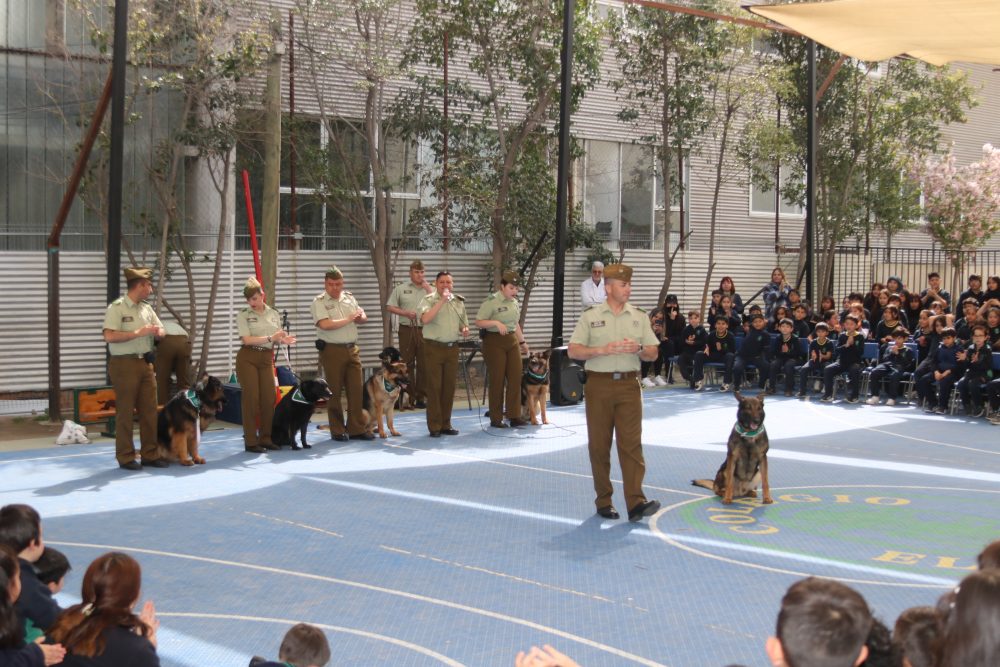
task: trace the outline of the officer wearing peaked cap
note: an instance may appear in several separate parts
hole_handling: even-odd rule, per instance
[[[154,340],[165,337],[163,325],[150,305],[144,301],[152,292],[152,269],[145,267],[130,267],[123,270],[128,292],[108,305],[103,324],[103,337],[109,348],[108,372],[115,392],[115,424],[116,458],[120,467],[129,470],[140,470],[141,466],[166,467],[168,462],[160,458],[156,434],[157,406],[157,392],[153,361]],[[136,410],[139,416],[141,465],[136,459],[133,436],[133,414]]]
[[[451,418],[458,367],[459,343],[468,337],[468,320],[463,297],[452,292],[453,278],[449,271],[440,271],[435,278],[435,292],[424,296],[418,308],[418,313],[423,324],[423,335],[425,343],[427,406],[426,418],[431,437],[439,437],[443,435],[457,435],[458,431],[451,423]]]
[[[521,352],[528,354],[528,348],[520,323],[520,309],[517,297],[521,277],[514,271],[503,272],[499,290],[489,295],[477,312],[475,325],[484,331],[482,349],[489,376],[489,411],[491,427],[505,428],[504,415],[508,417],[511,427],[525,426],[527,422],[521,418],[521,395],[522,365]]]
[[[373,436],[368,431],[362,408],[363,402],[363,374],[357,342],[358,334],[357,326],[368,321],[366,313],[358,304],[351,292],[344,290],[344,274],[335,266],[330,266],[325,273],[324,291],[316,296],[311,306],[311,315],[317,329],[318,346],[325,377],[333,395],[328,402],[328,416],[332,439],[340,441],[355,439],[372,440]],[[347,418],[345,422],[341,399],[342,390],[346,390],[348,406]]]
[[[388,299],[386,307],[389,312],[398,316],[399,320],[398,335],[398,344],[402,359],[406,363],[414,381],[410,401],[410,407],[426,407],[425,398],[424,356],[422,326],[417,310],[421,300],[425,295],[433,293],[434,287],[426,280],[424,264],[419,260],[414,260],[409,267],[409,280],[396,286]]]
[[[642,426],[642,401],[639,380],[641,361],[654,361],[658,354],[658,342],[645,311],[628,303],[631,292],[632,268],[622,263],[605,266],[604,273],[606,300],[585,310],[575,328],[569,344],[569,357],[584,361],[587,374],[586,397],[585,402],[590,458],[596,496],[597,513],[604,518],[617,519],[619,514],[612,504],[613,489],[610,479],[610,454],[613,435],[616,441],[623,478],[626,504],[630,521],[637,521],[656,512],[660,506],[659,501],[647,500],[642,490],[645,467],[641,444]]]

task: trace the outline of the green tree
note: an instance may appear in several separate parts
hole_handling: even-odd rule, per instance
[[[391,192],[416,175],[399,165],[398,155],[406,155],[412,148],[391,134],[387,123],[389,86],[400,86],[407,74],[400,49],[408,24],[400,0],[299,0],[295,10],[302,20],[296,46],[305,54],[304,74],[310,94],[317,104],[318,117],[328,139],[327,144],[297,145],[296,150],[302,161],[303,178],[317,187],[317,196],[332,212],[334,217],[363,239],[372,260],[381,304],[387,303],[393,284],[395,265],[400,246],[391,224]],[[391,342],[391,317],[382,317],[383,344]],[[355,109],[362,108],[360,119]],[[330,80],[333,72],[338,80]]]
[[[232,11],[236,4],[231,0],[132,0],[129,13],[129,63],[133,65],[126,103],[129,124],[149,123],[154,140],[148,151],[139,151],[145,172],[141,175],[154,194],[153,210],[132,210],[132,222],[152,238],[159,238],[159,249],[151,259],[157,268],[156,309],[166,308],[188,332],[192,341],[201,340],[201,354],[197,363],[199,373],[205,369],[228,216],[229,163],[239,130],[235,112],[249,102],[246,80],[252,77],[264,62],[271,41],[265,25],[251,18],[237,23]],[[218,195],[219,226],[213,256],[190,249],[189,228],[192,210],[208,203],[188,201],[185,185],[186,160],[212,182]],[[107,55],[112,41],[111,6],[96,0],[76,0],[75,7],[89,24],[92,44],[101,55]],[[98,155],[81,195],[91,209],[106,217],[104,193],[93,189],[96,184],[106,188],[106,160]],[[212,287],[205,313],[201,313],[191,264],[203,260],[215,262]],[[164,300],[164,283],[172,278],[174,260],[180,265],[187,287],[187,307]],[[133,249],[123,242],[123,248],[133,262],[138,261]],[[106,152],[108,144],[106,135],[100,144]],[[205,331],[198,331],[204,321]]]
[[[908,59],[896,59],[876,64],[848,60],[836,73],[817,104],[818,149],[816,182],[817,294],[831,293],[835,248],[846,239],[881,232],[888,236],[911,226],[918,217],[918,199],[904,176],[909,158],[937,151],[943,124],[965,122],[965,110],[976,103],[966,74]],[[773,186],[775,161],[790,167],[791,177],[783,186],[782,196],[788,203],[803,205],[807,111],[806,43],[803,38],[782,35],[771,37],[785,80],[783,100],[787,122],[778,130],[771,118],[763,118],[750,130],[745,152],[756,183]],[[837,64],[839,54],[817,46],[817,81],[824,81]],[[803,238],[800,268],[805,260]]]
[[[724,49],[724,31],[714,20],[669,12],[645,6],[626,5],[623,17],[611,19],[611,36],[621,74],[612,83],[620,98],[619,120],[635,127],[639,135],[634,141],[652,150],[665,202],[682,201],[684,184],[673,166],[681,155],[697,153],[710,121],[711,103],[704,82],[715,72]],[[658,300],[662,304],[671,283],[674,254],[671,241],[674,220],[666,204],[667,210],[657,234],[663,241],[664,277]],[[719,8],[718,2],[697,2],[698,8],[715,11]]]
[[[429,142],[442,169],[433,186],[442,214],[446,205],[450,228],[460,240],[486,232],[492,243],[491,266],[492,284],[498,284],[501,271],[517,265],[545,230],[552,236],[555,191],[549,157],[549,134],[556,120],[560,93],[560,50],[562,42],[562,2],[551,0],[452,2],[445,0],[417,0],[417,14],[409,49],[409,62],[428,73],[416,78],[416,86],[397,100],[396,124],[401,133]],[[597,80],[600,57],[599,32],[586,1],[576,3],[572,100],[575,106]],[[449,116],[444,116],[446,52],[448,75]],[[440,229],[439,216],[427,216],[426,220]],[[445,166],[444,139],[449,141]]]

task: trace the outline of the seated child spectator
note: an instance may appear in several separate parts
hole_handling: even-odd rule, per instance
[[[326,637],[322,630],[312,625],[304,623],[297,623],[284,636],[279,649],[278,661],[274,662],[255,657],[250,663],[249,667],[325,667],[331,659],[331,651]]]
[[[862,307],[870,313],[871,321],[877,322],[882,318],[884,309],[888,306],[889,302],[890,292],[884,289],[879,292],[873,305],[869,307],[867,303],[863,303]]]
[[[891,632],[887,626],[877,618],[873,618],[873,623],[865,642],[865,646],[868,651],[865,659],[858,667],[901,667],[900,649],[892,640]]]
[[[800,338],[809,338],[812,328],[809,322],[808,315],[810,311],[804,302],[797,305],[792,309],[793,319],[793,333]]]
[[[714,322],[714,317],[720,308],[720,304],[723,292],[717,289],[712,291],[711,296],[711,302],[707,311],[707,320],[709,323]]]
[[[1000,303],[995,306],[989,306],[984,315],[987,327],[987,331],[990,348],[994,351],[1000,351]],[[987,309],[987,306],[982,307]]]
[[[816,324],[822,321],[826,322],[830,318],[825,314],[831,311],[836,311],[836,305],[832,296],[829,295],[822,297],[819,307],[813,311],[811,318],[812,323]]]
[[[855,315],[859,321],[859,333],[867,340],[870,336],[872,332],[872,328],[870,321],[867,317],[862,304],[856,301],[851,304],[848,309],[849,313]]]
[[[824,322],[819,322],[814,329],[814,337],[809,346],[808,361],[797,369],[799,376],[799,387],[798,398],[805,398],[807,394],[807,389],[810,376],[822,376],[823,370],[833,357],[836,345],[828,336],[830,327]]]
[[[156,632],[159,625],[152,602],[147,600],[140,615],[133,613],[133,608],[140,598],[141,584],[141,570],[138,562],[124,553],[110,552],[99,557],[89,565],[83,577],[81,602],[66,609],[47,633],[50,638],[64,646],[67,652],[63,665],[67,667],[111,667],[121,665],[132,667],[159,667],[160,662],[156,652]]]
[[[945,616],[939,657],[935,667],[995,667],[1000,664],[1000,570],[986,570],[973,573],[964,578],[956,588],[952,602]]]
[[[971,327],[981,321],[978,315],[979,306],[977,301],[972,297],[961,302],[962,316],[956,321],[954,326],[958,340],[963,344],[968,344],[971,340]]]
[[[722,391],[727,391],[732,381],[732,373],[736,346],[735,337],[728,330],[728,319],[721,317],[715,321],[715,332],[708,336],[707,344],[704,350],[696,353],[692,381],[692,388],[696,391],[702,391],[704,387],[703,370],[705,363],[722,363],[724,370]]]
[[[65,577],[71,567],[67,558],[62,552],[52,547],[46,546],[41,556],[34,564],[34,569],[38,578],[49,590],[53,596],[60,592],[64,588]],[[26,640],[30,642],[45,635],[41,628],[36,628],[31,621],[26,621],[27,628],[26,635]]]
[[[848,375],[848,395],[846,399],[848,403],[857,403],[859,399],[861,367],[863,356],[865,339],[859,331],[860,320],[855,314],[850,314],[845,318],[844,325],[845,331],[839,336],[836,351],[836,361],[828,364],[824,370],[824,394],[821,400],[825,402],[834,402],[834,378],[845,371]]]
[[[22,622],[29,621],[37,628],[46,630],[53,624],[61,609],[55,601],[49,588],[38,579],[33,566],[43,553],[44,549],[40,516],[32,507],[22,504],[11,504],[0,508],[0,543],[9,547],[17,554],[20,562],[20,595],[17,601],[16,608]]]
[[[872,340],[882,345],[891,342],[894,337],[894,333],[897,328],[906,328],[900,321],[898,308],[890,303],[883,311],[883,317],[876,326]]]
[[[988,407],[993,414],[989,420],[992,425],[1000,425],[1000,377],[990,381],[986,386],[984,390]]]
[[[992,353],[988,347],[987,334],[985,325],[975,325],[972,329],[972,342],[965,350],[958,353],[957,358],[964,366],[964,372],[956,386],[962,401],[965,414],[972,417],[982,417],[985,413],[984,390],[988,382],[993,378],[992,363]]]
[[[836,340],[843,331],[842,320],[838,313],[831,309],[824,314],[824,321],[827,323],[829,336],[833,339]]]
[[[715,320],[721,317],[725,317],[728,321],[728,328],[730,332],[738,332],[742,321],[740,317],[734,309],[731,297],[723,295],[720,300],[719,305],[715,312],[708,317],[708,323],[709,327],[714,329]]]
[[[996,540],[987,545],[977,557],[978,570],[996,569],[1000,569],[1000,540]]]
[[[779,324],[782,319],[790,318],[791,314],[789,308],[782,306],[778,306],[773,309],[771,320],[768,322],[767,331],[770,333],[776,334],[779,332],[778,328]]]
[[[935,653],[934,649],[941,635],[942,627],[940,615],[934,607],[928,606],[908,608],[897,618],[893,632],[893,641],[899,648],[903,667],[935,667]]]
[[[766,355],[770,345],[770,336],[764,328],[765,321],[761,313],[756,313],[751,316],[751,328],[744,338],[736,355],[733,364],[733,391],[739,391],[743,384],[746,368],[752,365],[758,372],[760,387],[764,387],[766,380],[767,359]]]
[[[886,405],[891,406],[895,405],[899,395],[900,385],[906,374],[914,371],[916,364],[913,352],[904,345],[909,335],[904,328],[897,328],[893,333],[891,339],[880,346],[879,363],[871,372],[869,379],[870,396],[866,403],[870,405],[878,405],[880,401],[880,394],[884,382],[886,387],[887,397]]]
[[[798,289],[793,288],[788,291],[788,302],[787,306],[789,311],[789,317],[795,306],[802,303],[802,299],[801,294]]]
[[[918,294],[915,293],[904,296],[903,305],[901,312],[906,318],[907,322],[907,327],[915,330],[919,325],[918,323],[924,310],[922,300]]]
[[[924,310],[922,314],[919,331],[914,334],[915,340],[918,346],[918,366],[915,372],[915,380],[932,371],[932,359],[935,355],[941,339],[941,333],[947,326],[946,318],[933,316],[929,310]]]
[[[975,300],[977,304],[981,305],[984,301],[985,293],[982,288],[982,277],[977,274],[971,274],[968,279],[968,289],[962,292],[959,297],[958,304],[964,304],[967,299],[971,298]]]
[[[922,297],[926,308],[931,309],[931,303],[940,303],[945,313],[949,313],[952,301],[950,293],[942,287],[941,275],[937,272],[930,272],[928,275],[928,287],[921,292]]]
[[[19,559],[13,550],[5,545],[0,545],[0,665],[7,667],[40,667],[61,663],[66,651],[59,645],[44,645],[34,641],[25,642],[25,628],[15,610],[15,605],[21,592],[20,583],[20,567]]]
[[[670,363],[671,358],[679,354],[681,347],[682,334],[686,325],[684,316],[680,311],[676,295],[668,294],[664,302],[663,338],[660,345],[660,357],[668,370],[667,384],[672,384],[674,380]],[[654,368],[658,378],[660,372]],[[662,382],[657,384],[662,386]]]
[[[736,292],[733,280],[730,276],[725,276],[721,279],[719,289],[723,295],[727,295],[731,297],[734,311],[741,316],[744,314],[744,305],[741,296]]]
[[[688,312],[688,323],[683,329],[679,354],[679,362],[681,375],[686,380],[693,383],[692,377],[695,355],[706,348],[708,333],[701,324],[701,315],[696,309]]]
[[[878,282],[874,282],[871,286],[869,293],[865,294],[863,301],[863,305],[869,312],[874,314],[876,307],[879,302],[880,294],[884,289],[888,295],[889,292],[884,285]]]
[[[987,279],[987,287],[983,296],[983,304],[993,299],[997,299],[1000,300],[1000,276],[989,276]]]
[[[777,620],[776,635],[767,640],[766,651],[774,667],[854,667],[864,662],[869,653],[865,643],[872,625],[871,613],[863,597],[852,589],[836,581],[810,577],[792,585],[784,595]]]
[[[802,363],[802,352],[798,336],[793,333],[794,327],[792,320],[786,318],[779,323],[779,336],[772,341],[770,347],[769,385],[767,389],[768,394],[776,393],[779,376],[783,373],[785,383],[784,394],[789,397],[793,395],[796,368]]]
[[[931,362],[932,371],[920,377],[916,382],[916,388],[918,395],[924,404],[926,412],[931,413],[945,414],[953,387],[959,378],[960,372],[958,356],[959,349],[956,343],[955,329],[948,327],[941,331],[941,341]]]
[[[763,312],[760,306],[756,304],[752,304],[749,308],[745,317],[744,318],[742,326],[743,334],[745,335],[750,331],[752,324],[752,318],[756,315],[761,315],[763,318]],[[766,327],[766,318],[765,320],[765,329]]]
[[[904,284],[902,282],[900,277],[896,276],[890,276],[885,285],[885,288],[891,293],[899,294],[904,297],[904,301],[908,297],[908,293],[905,288]]]

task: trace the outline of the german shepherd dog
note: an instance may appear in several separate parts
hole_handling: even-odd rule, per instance
[[[226,403],[222,383],[218,378],[205,374],[194,388],[177,392],[164,406],[158,416],[157,431],[158,444],[165,454],[178,459],[182,465],[205,464],[205,459],[199,456],[199,438]]]
[[[364,383],[363,408],[369,413],[369,433],[377,429],[380,438],[388,438],[383,423],[383,414],[389,433],[394,436],[402,435],[394,428],[393,422],[395,405],[401,393],[410,387],[407,365],[400,360],[399,351],[393,347],[386,347],[379,356],[382,361],[382,368]]]
[[[702,479],[692,480],[692,484],[712,490],[721,497],[723,504],[731,504],[734,497],[757,497],[756,490],[758,482],[762,485],[763,504],[769,504],[773,502],[770,492],[768,473],[767,452],[769,448],[769,440],[763,425],[764,413],[764,393],[754,397],[744,397],[738,392],[734,393],[739,403],[737,419],[728,439],[726,461],[720,466],[714,481]]]
[[[527,415],[532,425],[539,425],[537,416],[540,412],[542,424],[548,424],[546,413],[546,404],[548,396],[550,379],[549,367],[550,349],[543,352],[532,352],[526,361],[522,378],[522,414]]]
[[[333,395],[325,379],[316,379],[303,381],[291,391],[285,395],[275,408],[272,424],[271,439],[274,444],[280,447],[290,446],[293,450],[304,448],[311,448],[307,440],[307,429],[318,401],[328,399]],[[301,447],[295,441],[296,434],[300,435]]]

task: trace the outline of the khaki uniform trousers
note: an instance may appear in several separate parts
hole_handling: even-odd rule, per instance
[[[427,406],[426,417],[429,431],[434,432],[452,428],[451,419],[458,368],[459,350],[458,343],[442,343],[429,339],[425,339]]]
[[[398,341],[402,359],[410,370],[413,381],[413,390],[410,401],[419,402],[426,401],[426,383],[424,375],[424,347],[421,327],[406,325],[400,325],[398,332]]]
[[[614,374],[588,371],[585,404],[589,445],[589,452],[596,495],[595,504],[598,509],[612,505],[613,488],[610,479],[610,453],[613,433],[616,439],[619,460],[622,473],[627,510],[647,501],[642,491],[645,467],[641,445],[642,403],[638,372],[620,373],[621,379],[614,379]]]
[[[133,435],[134,411],[138,410],[140,434],[140,453],[143,461],[150,462],[160,457],[157,445],[157,415],[156,388],[153,364],[146,362],[143,358],[132,355],[112,356],[109,360],[108,371],[116,396],[116,459],[120,465],[135,461],[136,457]]]
[[[190,377],[190,367],[192,355],[192,346],[188,337],[184,335],[168,335],[159,342],[156,347],[155,369],[157,389],[157,399],[159,404],[164,405],[174,394],[170,391],[171,375],[176,375],[176,391],[188,390],[191,386]]]
[[[332,396],[328,401],[328,418],[331,435],[339,435],[345,433],[349,435],[360,435],[366,431],[367,425],[362,412],[363,398],[363,373],[357,344],[340,344],[327,342],[325,347],[320,353],[320,359]],[[341,395],[346,388],[348,408],[346,426],[342,406]]]
[[[238,352],[235,365],[237,376],[241,389],[241,408],[245,447],[257,446],[271,443],[271,434],[276,395],[276,390],[272,350],[243,346]]]
[[[486,363],[489,375],[489,411],[491,422],[502,421],[504,414],[512,420],[521,418],[521,397],[522,363],[516,334],[512,332],[505,335],[487,331],[483,340],[482,353]],[[506,384],[506,397],[504,390]]]

